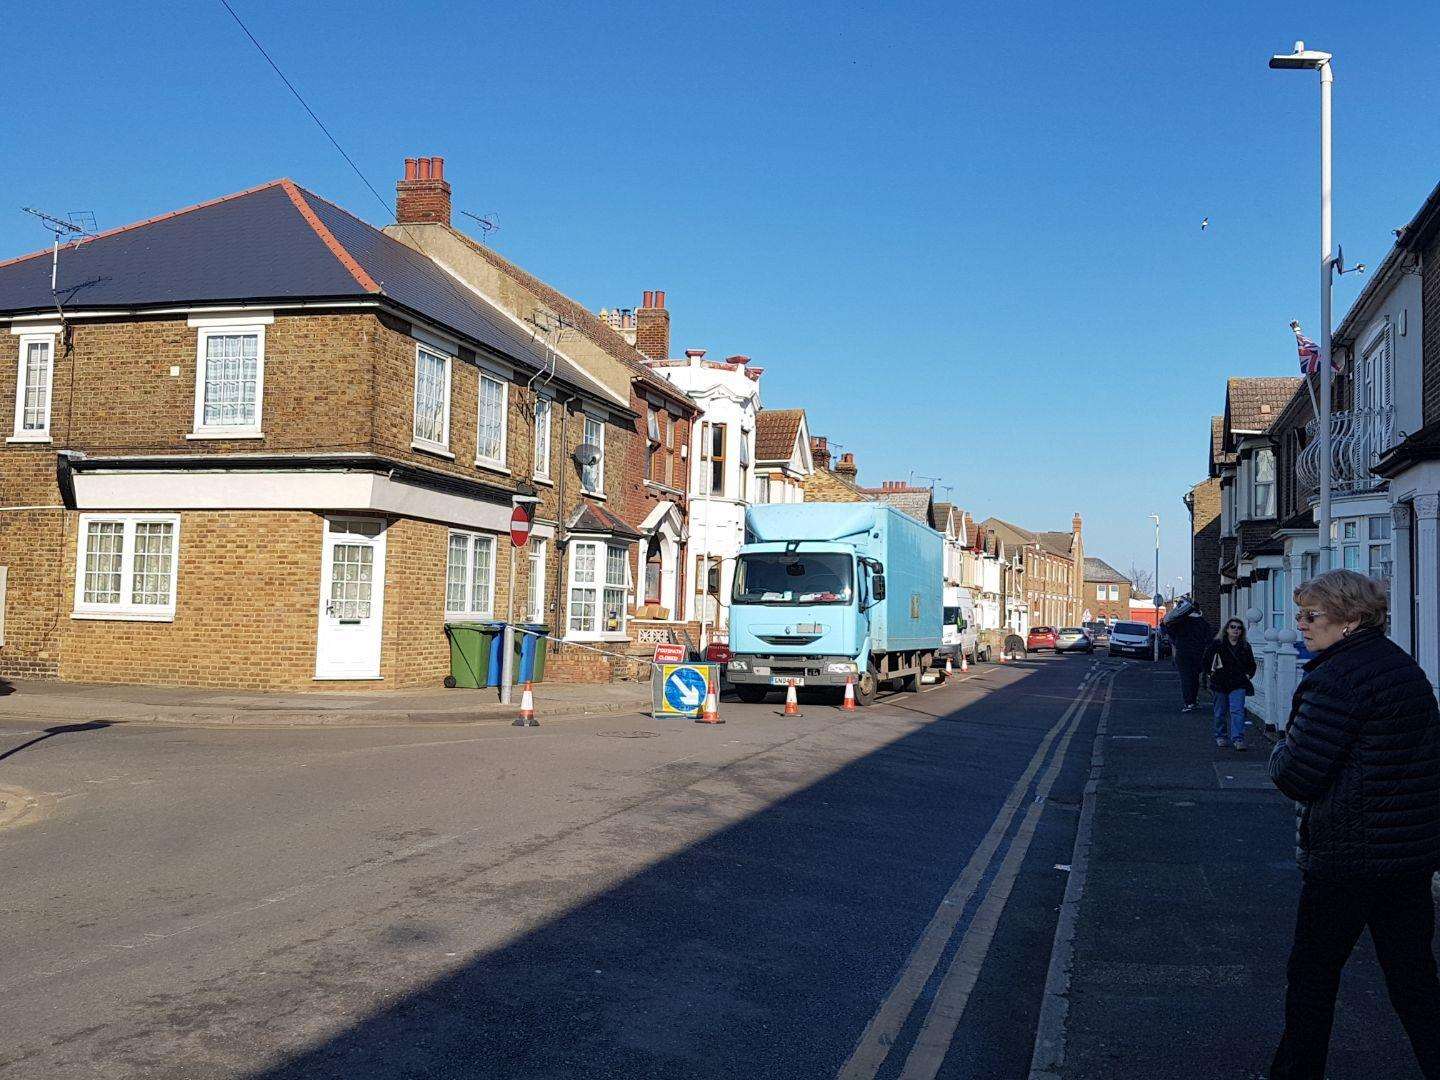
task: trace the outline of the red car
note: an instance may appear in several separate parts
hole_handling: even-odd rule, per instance
[[[1053,627],[1045,626],[1037,626],[1030,629],[1027,635],[1026,644],[1026,653],[1043,649],[1056,651],[1058,643],[1058,636],[1056,631]]]

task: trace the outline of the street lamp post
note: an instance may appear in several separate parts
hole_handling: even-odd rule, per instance
[[[1161,604],[1161,592],[1159,568],[1160,548],[1160,519],[1158,514],[1151,514],[1150,517],[1154,524],[1155,530],[1155,557],[1153,605],[1155,610],[1155,630],[1153,642],[1153,659],[1157,664],[1160,656],[1160,626],[1159,611]]]
[[[1319,367],[1320,373],[1320,418],[1319,536],[1322,553],[1322,571],[1333,568],[1333,553],[1331,531],[1332,441],[1331,418],[1332,399],[1331,376],[1331,311],[1334,262],[1332,256],[1331,107],[1333,76],[1331,64],[1332,54],[1306,49],[1303,41],[1296,41],[1293,54],[1273,55],[1268,63],[1271,69],[1317,70],[1320,76],[1321,166],[1321,227],[1320,306],[1321,331]]]

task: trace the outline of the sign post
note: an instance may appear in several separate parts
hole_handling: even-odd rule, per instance
[[[523,503],[517,503],[514,507],[510,521],[510,537],[512,545],[509,561],[509,588],[507,596],[507,615],[504,627],[502,645],[501,704],[511,704],[514,675],[514,634],[513,621],[517,550],[528,543],[532,527],[530,507]]]

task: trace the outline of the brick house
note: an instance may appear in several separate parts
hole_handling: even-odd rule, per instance
[[[1084,561],[1084,596],[1081,615],[1088,620],[1102,620],[1112,623],[1116,621],[1129,619],[1132,583],[1126,576],[1098,557],[1086,557]]]
[[[1191,597],[1203,616],[1215,627],[1220,623],[1220,588],[1221,490],[1219,476],[1219,466],[1223,436],[1223,416],[1213,416],[1210,428],[1210,449],[1206,479],[1194,485],[1183,500],[1191,521]],[[1286,474],[1282,466],[1281,477]]]
[[[505,312],[546,351],[584,371],[625,399],[634,418],[622,457],[615,457],[623,483],[606,506],[640,541],[630,546],[631,615],[644,620],[634,628],[638,651],[653,653],[654,642],[672,638],[664,624],[682,622],[687,573],[689,528],[687,447],[698,408],[688,396],[647,368],[647,360],[668,355],[670,320],[663,291],[646,291],[641,308],[623,320],[594,312],[451,225],[451,188],[443,176],[414,177],[416,159],[406,159],[406,177],[397,184],[396,223],[383,231],[427,256],[489,304]],[[556,541],[548,553],[551,576],[568,569],[569,540],[575,521],[555,521]],[[556,398],[545,378],[537,384],[538,409],[550,410]],[[537,485],[553,484],[547,477],[535,477]]]
[[[804,501],[806,481],[815,469],[807,420],[804,409],[762,409],[756,419],[755,484],[754,503],[792,503]]]
[[[902,481],[884,481],[881,487],[864,490],[878,501],[886,503],[928,526],[937,529],[943,528],[943,523],[937,524],[932,489],[925,487],[917,487]]]
[[[48,250],[0,263],[0,321],[8,325],[16,363],[0,366],[0,402],[20,405],[10,416],[14,434],[0,450],[0,555],[8,586],[0,672],[84,680],[293,690],[438,685],[449,666],[445,622],[508,613],[565,627],[572,640],[601,641],[624,633],[635,531],[606,507],[623,505],[637,417],[628,397],[536,342],[502,312],[410,248],[287,179],[127,226],[60,250],[55,294]],[[505,539],[515,501],[535,500],[535,545],[516,553]],[[564,570],[547,552],[564,521],[576,522]],[[427,159],[416,180],[439,176],[440,163]]]
[[[1034,532],[994,517],[988,518],[981,524],[987,532],[996,535],[1008,550],[1021,552],[1018,588],[1023,592],[1031,626],[1046,625],[1054,627],[1079,625],[1083,605],[1084,561],[1081,517],[1077,512],[1072,518],[1072,532]]]
[[[847,452],[841,455],[838,461],[833,461],[833,455],[827,436],[812,436],[810,441],[812,458],[814,466],[813,471],[804,481],[804,501],[815,502],[851,502],[874,501],[874,496],[857,484],[858,470],[853,453]]]

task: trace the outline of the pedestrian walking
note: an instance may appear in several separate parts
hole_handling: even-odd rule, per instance
[[[1274,785],[1298,804],[1297,857],[1303,880],[1287,974],[1284,1032],[1271,1067],[1271,1080],[1323,1080],[1341,971],[1362,931],[1368,926],[1390,995],[1426,1079],[1440,1080],[1440,988],[1432,946],[1435,918],[1430,877],[1440,866],[1440,713],[1425,673],[1405,651],[1385,637],[1386,597],[1383,585],[1351,570],[1325,572],[1295,590],[1300,628],[1313,657],[1304,665],[1306,674],[1294,694],[1287,727],[1269,762]]]
[[[1208,685],[1214,695],[1214,719],[1213,734],[1218,748],[1232,747],[1235,751],[1244,751],[1245,698],[1254,693],[1252,678],[1258,668],[1242,622],[1232,618],[1226,623],[1219,636],[1211,642],[1204,655],[1203,667],[1207,674]]]
[[[1173,642],[1176,665],[1180,678],[1182,701],[1182,713],[1196,710],[1199,686],[1207,651],[1213,635],[1212,627],[1188,597],[1165,621],[1164,629]]]

